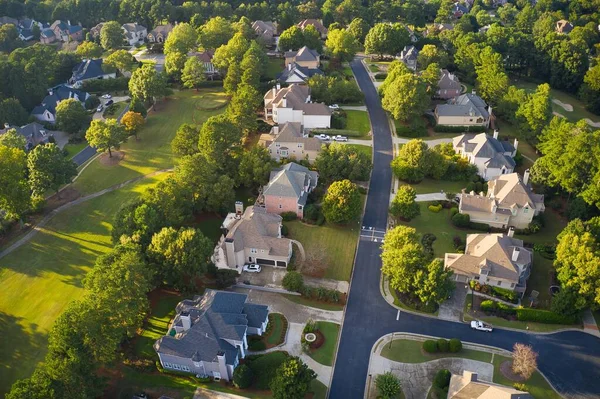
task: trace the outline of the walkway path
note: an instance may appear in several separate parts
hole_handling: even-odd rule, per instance
[[[367,111],[367,107],[365,106],[347,106],[343,105],[339,108],[341,108],[344,110],[354,110],[363,111]]]
[[[438,193],[434,193],[420,194],[416,195],[415,201],[418,202],[441,201],[445,201],[446,199],[446,195],[445,193],[437,192]]]
[[[122,188],[126,186],[139,181],[145,178],[152,177],[163,173],[172,171],[174,168],[170,168],[153,172],[149,174],[137,177],[89,195],[77,199],[71,202],[65,204],[55,209],[48,214],[39,222],[24,236],[1,252],[0,253],[0,259],[9,254],[32,239],[48,222],[58,214],[75,206],[108,193]]]

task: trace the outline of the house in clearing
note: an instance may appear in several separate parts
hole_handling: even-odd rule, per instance
[[[289,64],[295,64],[302,67],[313,69],[319,68],[320,62],[320,56],[318,52],[309,48],[305,46],[296,51],[288,51],[284,53],[285,59],[285,65],[287,68]]]
[[[492,112],[492,108],[487,106],[483,99],[473,92],[460,95],[451,99],[445,104],[438,104],[435,109],[435,114],[436,124],[447,126],[474,126],[489,127]]]
[[[299,122],[289,122],[282,125],[274,126],[269,133],[268,138],[264,141],[264,145],[269,151],[271,157],[278,162],[285,159],[294,159],[299,160],[306,159],[311,162],[315,160],[321,150],[322,144],[318,138],[309,136],[308,134],[304,134],[304,130],[302,126]]]
[[[41,104],[37,106],[32,110],[31,115],[42,122],[48,122],[54,124],[56,121],[56,108],[59,103],[64,100],[73,98],[79,101],[83,108],[85,101],[91,96],[86,92],[75,89],[64,84],[51,88],[48,92],[49,94],[43,99]]]
[[[468,133],[453,138],[453,147],[455,152],[468,159],[470,163],[476,165],[478,169],[478,173],[483,179],[488,180],[501,175],[513,173],[516,164],[513,158],[516,154],[519,140],[515,139],[513,144],[503,140],[498,140],[498,132],[496,129],[492,137],[485,133],[475,134]]]
[[[311,25],[314,26],[317,31],[321,36],[322,40],[323,39],[327,38],[328,30],[323,24],[320,20],[314,19],[306,19],[297,24],[297,25],[300,29],[304,30],[306,27]]]
[[[288,64],[287,64],[286,68],[279,74],[277,76],[277,80],[282,83],[291,84],[295,83],[300,84],[306,84],[309,78],[316,75],[324,75],[323,71],[317,68],[311,68],[303,67],[293,62]]]
[[[76,88],[80,88],[85,81],[92,80],[112,79],[116,78],[116,71],[105,70],[103,64],[103,59],[99,58],[100,59],[85,59],[73,68],[72,76],[69,80],[69,84]]]
[[[462,375],[452,374],[448,391],[447,399],[534,399],[529,393],[510,387],[489,382],[481,381],[476,373],[464,370]]]
[[[532,221],[534,217],[545,211],[544,195],[534,194],[528,183],[530,170],[526,170],[522,180],[517,172],[498,176],[489,181],[487,195],[477,194],[473,192],[460,194],[459,213],[468,214],[472,222],[487,224],[492,227],[501,228],[513,227],[519,229],[526,229]]]
[[[457,76],[445,69],[441,69],[440,78],[438,82],[438,89],[436,93],[436,97],[443,99],[448,99],[456,97],[460,95],[462,90],[462,87]]]
[[[232,379],[234,370],[245,356],[248,348],[248,335],[261,335],[265,332],[268,321],[269,306],[249,303],[246,294],[207,289],[203,296],[197,296],[192,300],[184,300],[176,306],[176,315],[167,334],[155,342],[154,348],[164,369],[182,372],[228,381]]]
[[[288,122],[300,122],[305,129],[330,128],[332,111],[325,104],[311,102],[310,88],[305,85],[292,84],[284,89],[278,84],[267,92],[264,97],[264,112],[266,118],[270,118],[276,123],[282,125]]]
[[[252,29],[256,32],[257,40],[266,46],[272,46],[276,44],[277,28],[276,22],[271,21],[267,21],[257,20],[252,23]]]
[[[465,253],[445,253],[444,266],[451,269],[455,280],[459,282],[467,282],[474,279],[480,283],[511,290],[523,295],[526,290],[526,282],[530,275],[533,256],[533,252],[523,246],[523,241],[513,237],[514,230],[510,229],[508,234],[467,234]]]

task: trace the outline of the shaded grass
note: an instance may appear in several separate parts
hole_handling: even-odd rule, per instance
[[[336,345],[339,334],[340,326],[339,324],[322,321],[316,321],[316,327],[324,336],[325,340],[322,346],[314,350],[309,350],[308,355],[314,360],[321,364],[328,366],[332,366],[333,362]]]
[[[327,386],[326,386],[322,383],[316,379],[314,379],[311,383],[311,384],[310,388],[314,395],[313,398],[316,399],[326,399],[327,391]]]
[[[303,244],[304,248],[307,253],[315,249],[326,248],[326,254],[327,266],[324,277],[332,279],[348,281],[350,280],[359,230],[359,223],[355,222],[345,225],[337,225],[326,223],[321,226],[308,225],[298,221],[284,222],[288,229],[290,238],[298,240]]]
[[[254,380],[253,387],[260,390],[267,390],[271,381],[274,377],[277,369],[289,356],[286,352],[277,351],[262,355],[257,359],[249,361],[249,366],[252,370],[254,375]]]
[[[86,148],[88,144],[84,141],[85,142],[73,144],[69,143],[68,143],[64,146],[63,150],[66,150],[67,154],[66,153],[66,158],[69,159],[73,158],[73,157],[85,148]]]
[[[528,380],[522,383],[526,386],[528,392],[536,399],[560,399],[561,397],[547,382],[541,374],[540,372],[536,371]],[[513,386],[514,382],[506,378],[500,370],[500,366],[503,362],[512,360],[510,358],[498,355],[495,355],[493,360],[494,368],[493,382],[509,386]]]
[[[553,261],[542,257],[539,253],[534,253],[532,268],[530,276],[527,282],[527,290],[524,299],[525,303],[533,290],[539,291],[538,300],[536,307],[540,308],[549,309],[551,304],[551,296],[549,289],[553,279],[552,278],[554,272]]]
[[[103,118],[108,118],[117,119],[124,110],[126,108],[127,104],[126,102],[118,102],[110,105],[111,106],[106,107],[103,113]]]
[[[349,130],[359,132],[360,136],[355,137],[357,138],[368,138],[368,134],[371,129],[369,117],[367,112],[358,110],[345,110],[347,117],[347,122],[346,129]]]
[[[269,80],[273,80],[276,79],[276,76],[283,71],[285,64],[285,60],[282,58],[269,58],[268,61],[266,68],[266,76]]]
[[[405,363],[421,363],[437,359],[452,357],[469,359],[483,362],[490,363],[492,359],[492,354],[480,351],[468,349],[463,349],[457,353],[439,353],[431,354],[427,353],[422,350],[422,342],[413,340],[401,339],[391,341],[391,348],[389,342],[381,349],[381,356],[394,361]]]
[[[434,180],[427,178],[416,184],[404,183],[403,181],[402,184],[407,184],[412,186],[415,190],[417,194],[438,193],[443,190],[445,194],[446,193],[460,193],[462,189],[467,186],[468,182],[460,181]]]
[[[286,330],[285,329],[287,324],[285,318],[282,314],[278,313],[269,313],[269,323],[267,327],[268,334],[265,338],[267,345],[274,346],[280,345],[284,341],[285,337]]]
[[[284,297],[294,303],[305,306],[312,307],[324,310],[335,311],[342,311],[345,305],[334,303],[324,302],[311,299],[307,298],[297,295],[283,294]]]
[[[359,152],[366,154],[369,158],[371,161],[372,159],[372,148],[373,147],[364,145],[356,144],[346,144],[347,146],[352,148]]]

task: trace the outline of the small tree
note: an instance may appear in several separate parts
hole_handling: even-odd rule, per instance
[[[304,286],[303,275],[296,271],[290,271],[283,277],[282,283],[283,287],[289,291],[300,292]]]
[[[131,111],[127,111],[121,119],[121,123],[125,129],[126,132],[130,135],[134,135],[137,140],[137,135],[138,131],[142,128],[145,123],[144,117],[139,113]]]
[[[84,41],[78,46],[75,53],[83,58],[99,58],[102,54],[103,50],[100,46],[93,42],[88,41]]]
[[[93,120],[85,136],[90,146],[94,147],[101,152],[104,152],[108,151],[110,157],[112,157],[111,147],[117,149],[120,147],[120,143],[126,138],[126,133],[124,128],[120,125],[119,125],[115,119],[107,119],[106,121],[98,120]]]
[[[58,193],[59,188],[63,185],[71,182],[73,177],[77,174],[76,165],[70,160],[64,157],[60,149],[53,142],[48,144],[36,146],[28,155],[29,182],[34,195],[43,196],[46,191],[50,189]]]
[[[390,213],[397,218],[400,218],[404,220],[410,220],[419,215],[420,211],[419,205],[415,202],[416,194],[415,189],[408,185],[403,185],[398,190],[390,208]]]
[[[77,100],[72,98],[61,101],[56,107],[56,123],[60,129],[68,133],[73,134],[78,132],[82,129],[84,129],[89,122],[89,118],[82,104]]]
[[[323,213],[327,221],[334,223],[344,223],[357,219],[361,212],[362,201],[357,186],[348,179],[332,183],[328,189],[323,201]]]
[[[205,79],[205,71],[203,63],[196,57],[192,56],[187,59],[184,66],[181,79],[184,87],[189,88],[194,88],[197,90],[199,86]]]
[[[531,346],[519,343],[515,343],[513,348],[513,352],[512,371],[516,374],[520,375],[526,379],[530,378],[537,368],[537,353],[533,351],[533,349]]]
[[[0,135],[0,146],[5,146],[11,148],[17,149],[24,150],[27,144],[27,139],[16,131],[16,129],[8,129],[4,134]]]
[[[311,382],[317,377],[316,373],[312,370],[297,357],[289,357],[276,371],[275,376],[271,382],[270,387],[273,393],[274,399],[303,399],[310,388]]]
[[[237,388],[242,389],[248,388],[252,384],[253,378],[253,374],[252,369],[245,364],[242,364],[235,369],[233,375],[233,383]]]
[[[379,395],[384,399],[392,399],[397,397],[401,390],[401,384],[398,378],[389,371],[382,374],[377,375],[375,382]]]

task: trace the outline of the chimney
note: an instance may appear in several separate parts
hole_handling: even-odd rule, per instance
[[[519,143],[516,137],[514,140],[514,141],[513,145],[515,149],[515,154],[516,152],[517,148],[518,150],[518,145]]]
[[[271,130],[271,135],[277,136],[279,133],[279,126],[273,126]]]
[[[191,320],[190,316],[188,312],[182,312],[180,315],[180,319],[182,323],[183,327],[183,330],[186,331],[190,329],[191,327]]]
[[[530,175],[530,170],[528,169],[526,169],[524,173],[523,180],[523,184],[527,186],[528,184],[529,179]]]
[[[519,257],[520,251],[518,247],[513,248],[512,261],[517,261],[518,257]]]
[[[476,372],[472,372],[464,370],[463,376],[469,381],[472,382],[477,382],[478,380],[478,375]]]
[[[514,229],[513,227],[509,227],[509,229],[507,235],[507,236],[512,238],[514,235]]]
[[[473,88],[471,94],[474,95],[476,95],[476,90],[474,89]]]
[[[227,381],[229,381],[228,369],[227,368],[225,357],[225,352],[220,350],[217,354],[218,365],[219,371],[221,378]]]
[[[494,139],[498,139],[498,135],[499,133],[498,129],[494,129],[493,133],[493,137]]]
[[[288,70],[291,71],[292,69],[292,63],[289,63],[288,66]]]
[[[281,84],[278,82],[276,85],[277,90],[280,90],[281,88]]]
[[[274,85],[272,89],[272,94],[273,98],[275,98],[277,91],[276,87]]]
[[[282,101],[282,108],[287,108],[287,101],[286,96],[283,96]]]
[[[491,117],[492,114],[492,107],[490,106],[488,106],[488,112]]]
[[[235,258],[234,242],[233,238],[226,238],[225,241],[225,248],[226,262],[229,268],[232,269],[237,269],[236,256]]]
[[[236,215],[241,215],[243,214],[244,206],[242,202],[240,201],[236,201],[235,204],[235,209]]]

